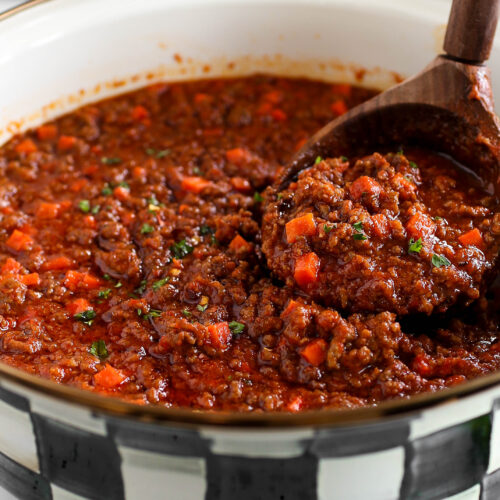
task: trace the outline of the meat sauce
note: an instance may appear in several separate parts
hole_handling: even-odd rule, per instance
[[[420,252],[407,253],[407,238],[395,258],[410,259],[421,287],[439,285],[436,293],[428,295],[402,285],[395,294],[374,293],[373,308],[361,302],[327,301],[291,278],[296,268],[269,265],[262,251],[261,223],[269,186],[308,136],[339,114],[374,95],[373,91],[306,80],[256,76],[248,78],[160,84],[82,108],[13,139],[0,150],[0,361],[48,379],[138,403],[217,410],[295,412],[307,409],[357,407],[453,385],[500,368],[500,342],[495,304],[480,286],[498,241],[500,222],[493,200],[480,190],[463,192],[463,185],[426,151],[390,156],[375,155],[361,161],[330,159],[316,164],[318,182],[332,183],[325,170],[344,170],[339,186],[351,195],[358,171],[368,177],[376,162],[401,174],[403,194],[410,181],[422,197],[401,202],[418,206],[416,211],[433,219],[432,248],[422,235]],[[323,217],[317,234],[301,236],[293,244],[316,251],[323,233],[340,237],[319,204],[307,205],[314,218]],[[355,255],[357,246],[377,243],[371,255],[381,264],[386,250],[375,229],[385,227],[381,217],[377,224],[358,228],[368,239],[350,240],[346,249]],[[453,263],[451,274],[434,281],[431,251]],[[404,313],[445,311],[457,298],[471,305],[410,322]],[[358,209],[365,217],[378,215],[374,197],[361,196]],[[282,254],[288,252],[282,232],[275,244]],[[280,229],[294,213],[285,203]],[[424,178],[428,168],[436,186],[429,191]],[[409,223],[391,215],[394,230]],[[460,245],[459,238],[475,229],[480,233],[482,249],[475,231]],[[443,194],[451,195],[449,206],[437,203]],[[346,273],[340,268],[338,287]],[[404,217],[415,215],[408,206]]]

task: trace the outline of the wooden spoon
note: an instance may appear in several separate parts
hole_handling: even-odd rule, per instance
[[[453,0],[444,46],[445,55],[438,56],[419,74],[358,106],[331,122],[314,135],[296,155],[286,168],[274,187],[281,191],[294,179],[300,171],[313,165],[317,157],[349,156],[372,153],[385,146],[417,144],[448,154],[477,173],[491,193],[500,196],[500,123],[495,114],[488,68],[482,64],[489,56],[497,24],[499,0]]]

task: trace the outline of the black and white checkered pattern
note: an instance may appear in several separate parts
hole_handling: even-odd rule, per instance
[[[498,500],[500,496],[500,386],[405,417],[386,418],[376,423],[347,427],[258,430],[208,427],[199,429],[181,428],[89,413],[86,409],[22,388],[11,382],[1,381],[0,390],[0,498],[71,500],[86,498],[112,500],[116,499],[235,500],[281,499],[286,500],[429,499]]]

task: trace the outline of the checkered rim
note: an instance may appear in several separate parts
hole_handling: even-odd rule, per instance
[[[4,381],[0,389],[0,488],[20,499],[136,499],[147,494],[147,498],[174,498],[218,500],[292,499],[444,499],[459,494],[461,499],[488,500],[500,498],[500,387],[413,415],[364,425],[340,428],[275,430],[245,430],[213,428],[179,428],[92,413],[87,409],[62,402]]]

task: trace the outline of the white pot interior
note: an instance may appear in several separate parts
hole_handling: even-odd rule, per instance
[[[130,0],[51,0],[1,21],[0,40],[0,142],[7,140],[11,134],[90,101],[137,87],[156,80],[239,75],[257,72],[267,72],[348,82],[358,82],[362,85],[383,88],[395,83],[393,71],[405,76],[416,73],[440,51],[449,5],[447,0],[295,0],[149,0],[145,2]],[[497,44],[491,62],[494,73],[500,74],[500,48]],[[360,81],[360,68],[368,70]],[[494,88],[500,93],[500,76]]]

